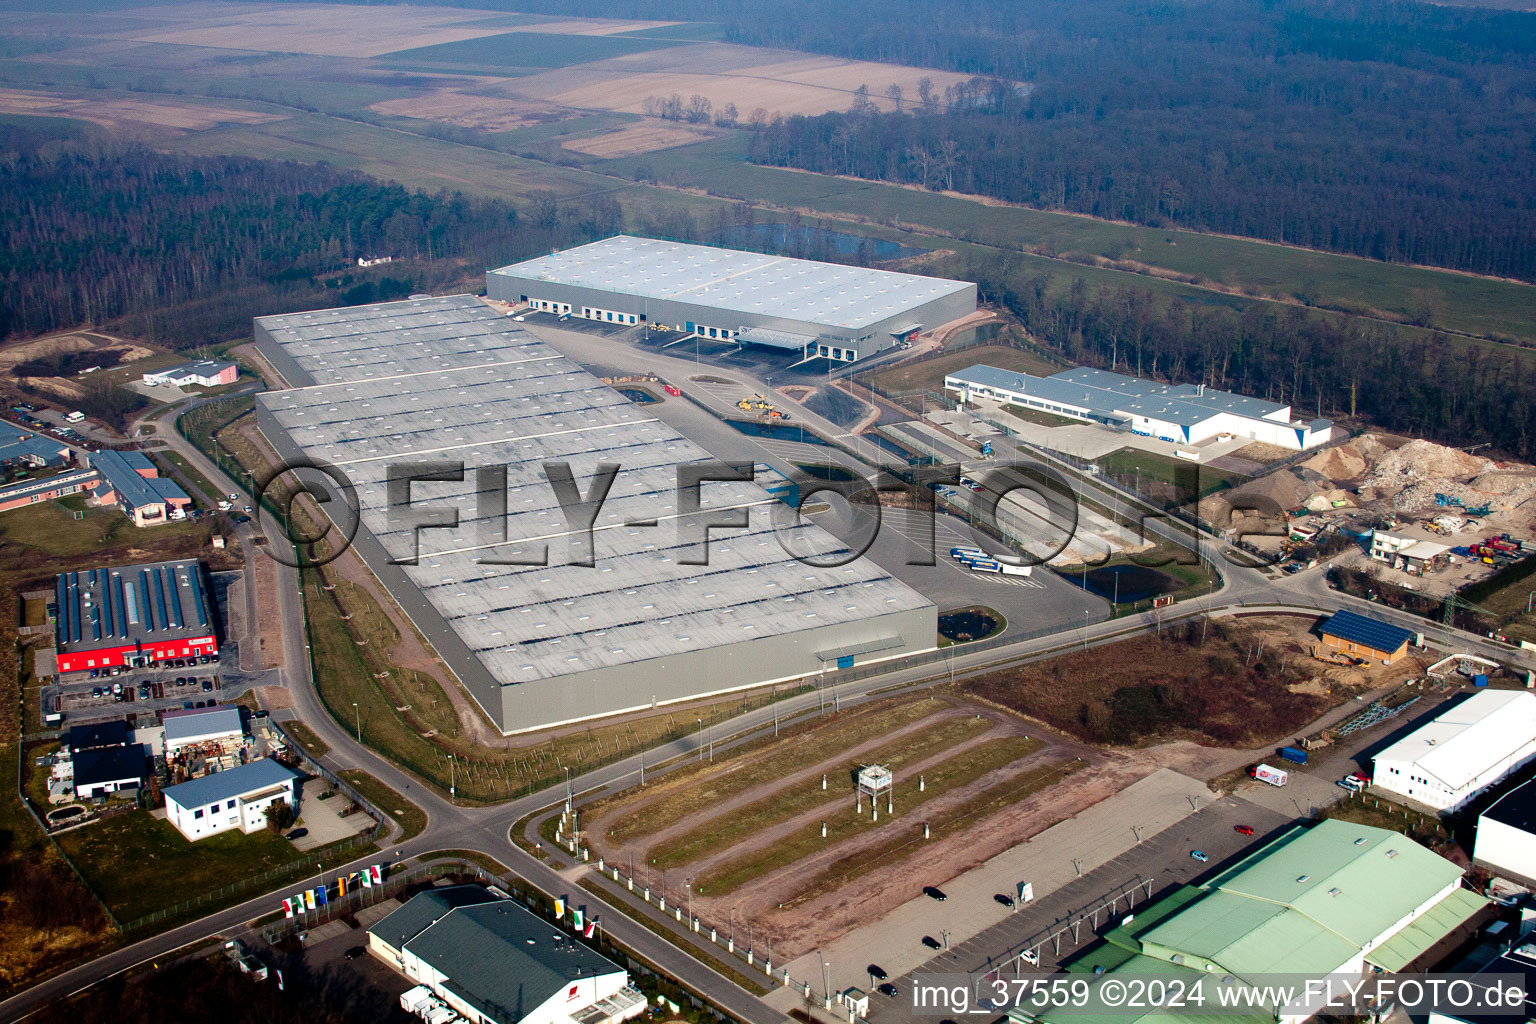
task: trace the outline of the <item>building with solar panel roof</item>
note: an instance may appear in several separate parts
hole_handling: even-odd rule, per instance
[[[1324,644],[1347,654],[1368,660],[1391,664],[1405,653],[1408,645],[1415,639],[1415,632],[1383,621],[1341,609],[1318,628]]]
[[[218,654],[219,643],[209,586],[201,564],[194,559],[61,573],[55,579],[57,669],[62,673],[123,666],[146,666],[166,659]]]

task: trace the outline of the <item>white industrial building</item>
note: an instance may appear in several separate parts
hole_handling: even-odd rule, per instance
[[[746,526],[711,530],[707,551],[686,500],[684,469],[718,465],[708,452],[476,297],[463,294],[263,318],[256,322],[257,343],[291,388],[257,396],[256,424],[284,461],[319,460],[341,468],[353,484],[361,518],[352,545],[496,725],[510,734],[768,684],[816,677],[937,647],[936,606],[865,556],[835,566],[807,564],[790,552],[848,552],[848,546],[806,519],[784,527],[773,518],[781,503],[755,482],[739,480],[702,483],[697,492],[703,514],[740,516]],[[462,480],[415,484],[414,509],[458,512],[459,529],[416,529],[390,505],[389,467],[427,460],[463,464]],[[589,533],[569,526],[546,467],[565,464],[584,494],[603,464],[619,467]],[[480,471],[504,473],[482,498]]]
[[[1445,711],[1425,725],[1375,755],[1373,786],[1439,811],[1453,811],[1536,754],[1536,693],[1510,690],[1483,690]]]
[[[1536,884],[1536,782],[1527,781],[1505,793],[1479,815],[1474,843],[1473,856],[1474,863],[1488,868],[1497,874],[1510,877],[1528,884]]]
[[[1194,445],[1227,435],[1296,450],[1314,448],[1327,442],[1333,434],[1330,420],[1293,421],[1291,406],[1190,384],[1164,384],[1093,368],[1080,367],[1044,377],[979,364],[946,376],[944,386],[964,403],[980,399],[1038,410],[1067,418],[1097,423],[1176,444]]]
[[[163,715],[165,756],[169,760],[188,748],[206,749],[216,746],[226,752],[241,745],[245,736],[239,706],[216,706],[203,709],[191,709],[167,712]]]
[[[213,387],[233,383],[238,379],[238,364],[224,360],[202,360],[142,374],[142,382],[148,386],[169,385],[180,387],[194,385]]]
[[[285,802],[298,811],[298,776],[275,760],[261,759],[164,789],[167,820],[188,839],[194,841],[237,828],[248,834],[259,831],[267,826],[266,810],[275,803]]]
[[[496,890],[466,885],[432,889],[417,894],[369,930],[369,952],[429,991],[432,997],[471,1024],[616,1024],[644,1013],[647,999],[629,984],[628,972]]]
[[[824,358],[844,364],[889,349],[924,329],[931,329],[976,312],[976,287],[974,283],[713,247],[621,235],[490,271],[487,275],[487,297],[561,315],[627,325],[661,325],[709,340],[780,348],[800,359]]]

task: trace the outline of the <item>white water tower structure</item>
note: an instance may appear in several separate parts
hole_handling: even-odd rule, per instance
[[[866,794],[870,796],[872,811],[878,821],[878,797],[883,793],[887,798],[887,813],[893,813],[893,778],[890,769],[880,765],[860,766],[856,781],[856,811],[862,812],[862,797]]]

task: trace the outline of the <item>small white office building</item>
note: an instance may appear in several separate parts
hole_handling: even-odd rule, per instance
[[[187,838],[194,841],[237,828],[248,834],[264,829],[267,824],[266,810],[275,803],[286,802],[298,810],[299,776],[274,760],[263,759],[167,788],[164,792],[167,820]]]
[[[1436,718],[1378,753],[1374,760],[1373,786],[1438,811],[1453,811],[1536,754],[1536,693],[1510,690],[1483,690],[1439,714]]]

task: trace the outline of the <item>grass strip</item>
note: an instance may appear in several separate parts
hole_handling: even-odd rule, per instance
[[[316,758],[322,757],[332,749],[306,724],[296,719],[280,723],[282,730],[310,756]]]
[[[359,769],[349,769],[338,774],[376,806],[392,817],[403,828],[403,833],[395,842],[403,842],[417,836],[427,827],[427,815],[420,808],[368,773]]]
[[[862,738],[884,734],[938,712],[940,706],[929,699],[917,699],[890,706],[869,708],[850,714],[815,719],[764,745],[748,744],[733,752],[731,757],[691,771],[685,768],[669,774],[657,788],[671,792],[615,820],[608,838],[621,842],[660,832],[686,817],[729,798],[827,760],[856,745]]]
[[[812,882],[792,903],[798,903],[819,898],[844,886],[855,876],[899,862],[918,845],[952,836],[964,828],[1057,783],[1087,765],[1080,757],[1044,766],[989,788],[929,823],[931,838],[897,835],[870,848],[852,853],[838,860]]]
[[[667,840],[651,849],[651,865],[668,869],[692,862],[710,851],[727,848],[755,834],[815,808],[833,803],[846,803],[846,798],[854,793],[857,764],[850,760],[827,774],[826,790],[814,779],[805,780],[792,789],[782,791],[705,822],[683,834]],[[861,760],[895,770],[920,762],[995,727],[993,720],[962,716],[945,721],[917,736],[905,735],[861,756]]]
[[[813,824],[779,840],[766,850],[754,850],[700,877],[695,891],[716,896],[729,894],[747,883],[841,841],[881,828],[896,833],[889,842],[904,847],[913,841],[910,829],[890,830],[888,824],[909,817],[935,799],[1040,750],[1042,741],[1029,737],[1004,737],[978,744],[924,775],[925,786],[920,792],[917,780],[908,779],[893,786],[894,813],[881,808],[881,822],[875,823],[869,815],[843,813],[827,820],[827,836],[822,838],[819,824]],[[1004,788],[1017,784],[1017,779],[1000,784]],[[985,797],[995,791],[991,788],[977,798]]]
[[[653,919],[649,914],[629,905],[616,888],[589,878],[579,880],[579,886],[604,899],[605,903],[703,963],[719,974],[756,996],[766,995],[770,990],[767,986],[693,944],[679,941],[680,937],[671,930]]]
[[[447,860],[458,860],[472,863],[498,876],[511,874],[510,869],[491,856],[476,851],[464,849],[447,849],[435,851],[421,856],[416,859],[423,863]]]

